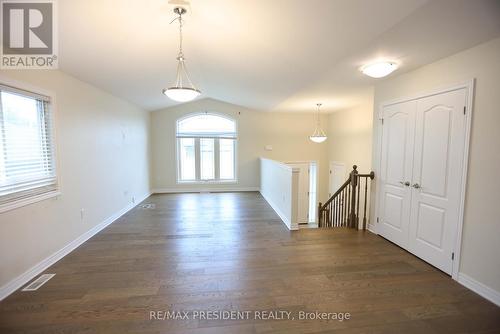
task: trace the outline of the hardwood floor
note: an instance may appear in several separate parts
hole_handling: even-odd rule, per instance
[[[155,209],[135,208],[46,271],[57,275],[36,292],[16,292],[0,303],[0,333],[298,333],[500,333],[500,308],[463,287],[441,272],[378,236],[346,229],[288,231],[259,193],[153,195],[144,202],[155,204]],[[194,319],[195,311],[225,311],[249,311],[249,319],[227,320]],[[304,312],[350,313],[350,320],[299,320],[298,316]],[[254,319],[263,311],[288,311],[294,319],[274,320]],[[188,319],[166,320],[149,319],[162,317],[161,311],[188,311]]]

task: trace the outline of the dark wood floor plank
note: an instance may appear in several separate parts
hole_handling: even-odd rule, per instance
[[[0,333],[271,333],[463,333],[500,333],[500,308],[466,289],[438,270],[378,236],[345,228],[324,230],[306,229],[292,232],[287,230],[274,212],[258,193],[219,193],[215,194],[192,194],[154,195],[145,201],[156,205],[154,210],[135,208],[46,271],[57,275],[36,292],[16,292],[0,303]],[[151,312],[156,311],[251,311],[250,318],[236,320],[198,319],[178,320],[151,320]],[[351,319],[342,321],[297,319],[300,312],[350,312]],[[254,311],[288,311],[296,319],[267,320],[255,318]]]

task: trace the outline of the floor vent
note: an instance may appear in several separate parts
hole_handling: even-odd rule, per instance
[[[54,274],[44,274],[31,283],[21,290],[24,291],[34,291],[38,289],[43,285],[49,280],[56,275]]]
[[[145,204],[140,205],[140,208],[145,209],[155,209],[155,204],[149,203]]]

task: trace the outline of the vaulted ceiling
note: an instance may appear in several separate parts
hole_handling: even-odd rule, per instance
[[[191,0],[189,13],[186,17],[184,49],[192,79],[206,97],[265,111],[314,111],[315,102],[323,102],[326,112],[354,106],[366,97],[376,80],[362,75],[358,69],[364,63],[383,58],[397,61],[402,67],[392,75],[402,73],[486,41],[500,35],[500,0],[229,0]],[[149,110],[161,109],[175,104],[161,93],[161,89],[172,84],[175,76],[178,41],[178,25],[169,23],[174,17],[172,4],[165,0],[59,0],[59,40],[60,68],[67,73]]]

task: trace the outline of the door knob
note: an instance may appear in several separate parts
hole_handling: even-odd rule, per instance
[[[412,185],[415,189],[418,189],[422,187],[417,183],[416,183]]]
[[[410,182],[408,181],[404,182],[400,181],[399,183],[405,186],[410,186]]]

